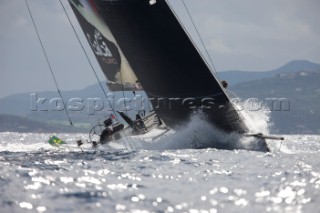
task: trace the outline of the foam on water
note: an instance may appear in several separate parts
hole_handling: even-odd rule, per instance
[[[220,149],[229,149],[227,150],[240,149],[254,150],[259,151],[264,149],[258,144],[257,138],[252,137],[244,137],[238,134],[234,133],[226,133],[218,129],[211,124],[209,124],[200,114],[196,114],[191,117],[191,121],[184,125],[179,127],[174,134],[169,134],[157,140],[153,143],[146,143],[142,141],[135,140],[135,147],[142,149],[155,149],[159,150],[172,149],[180,149],[203,148],[210,147]],[[265,110],[261,113],[243,114],[249,124],[256,124],[254,130],[260,130],[264,130],[264,133],[268,132],[267,124],[268,116]],[[263,131],[256,131],[259,132]]]
[[[257,109],[253,109],[252,104],[254,104],[252,101],[248,101],[243,103],[241,110],[239,110],[240,115],[242,116],[246,124],[252,133],[258,133],[269,134],[270,128],[272,124],[270,123],[271,113],[271,112],[268,107],[259,102],[255,102],[255,104],[259,106]]]
[[[252,133],[261,133],[266,135],[270,134],[270,130],[273,125],[270,120],[271,120],[271,112],[269,108],[267,106],[260,102],[255,102],[251,101],[244,102],[242,106],[241,106],[243,110],[239,111],[244,120],[247,126],[248,126]],[[285,136],[285,141],[275,140],[266,140],[269,147],[271,151],[275,152],[276,151],[280,151],[285,153],[290,154],[294,153],[294,151],[287,147],[288,141]],[[259,110],[252,110],[252,104],[255,104]],[[252,140],[255,138],[244,138],[242,140]]]
[[[236,106],[240,109],[239,112],[252,134],[253,133],[261,133],[265,135],[269,135],[270,133],[270,128],[272,127],[273,123],[270,122],[271,118],[271,112],[269,108],[261,102],[258,101],[254,99],[251,99],[241,104],[241,106]],[[271,151],[279,151],[277,150],[285,151],[289,152],[286,148],[282,141],[276,140],[266,140],[268,146]],[[254,143],[255,138],[253,137],[245,137],[241,138],[241,143],[245,143],[249,144]]]

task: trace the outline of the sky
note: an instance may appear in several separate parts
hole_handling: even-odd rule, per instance
[[[275,69],[292,60],[308,60],[320,64],[320,12],[320,0],[243,0],[239,1],[223,0],[184,0],[211,56],[217,71],[235,70],[252,71],[265,71]],[[23,0],[0,0],[0,98],[13,94],[25,92],[38,92],[48,90],[57,90],[47,64],[25,3]],[[61,90],[71,90],[80,89],[97,82],[62,8],[58,0],[28,0],[32,12],[58,83]],[[174,9],[201,50],[204,51],[181,0],[170,0]],[[89,47],[67,1],[62,0],[82,41],[101,80],[105,79]]]

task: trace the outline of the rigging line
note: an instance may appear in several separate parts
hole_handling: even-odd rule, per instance
[[[126,113],[127,117],[128,116],[128,112],[126,104],[126,101],[124,88],[122,74],[121,69],[120,72],[120,77],[122,89],[122,93],[124,101],[124,105]]]
[[[214,72],[216,73],[217,72],[213,62],[212,58],[207,49],[200,33],[195,23],[193,18],[192,17],[190,12],[184,0],[182,0],[182,2],[185,8],[192,23],[193,27],[194,27],[201,42],[204,48],[209,59]]]
[[[122,93],[124,101],[124,105],[126,114],[128,117],[128,112],[126,104],[126,100],[125,95],[123,82],[122,73],[120,69],[120,77],[122,88]],[[136,150],[135,147],[133,149],[133,143],[129,143],[129,145],[131,149],[132,150]],[[128,136],[126,134],[124,129],[123,132],[128,142],[129,142]],[[126,144],[125,146],[127,146]]]
[[[110,102],[107,94],[103,87],[101,82],[93,65],[87,53],[75,28],[71,21],[70,17],[69,16],[65,7],[61,1],[62,0],[59,0],[60,3],[64,11],[71,26],[78,41],[83,51],[90,66],[98,82],[100,87],[104,94],[107,100],[109,105],[117,118],[117,120],[119,120],[111,103]]]
[[[211,70],[211,67],[207,60],[204,59],[204,55],[203,54],[200,50],[198,46],[198,45],[195,44],[194,40],[193,40],[191,35],[188,31],[186,27],[182,22],[178,15],[174,10],[170,2],[170,0],[165,0],[167,3],[170,9],[180,24],[184,31],[187,35],[190,41],[193,45],[204,62],[213,75],[214,78],[218,81],[219,81],[219,79],[215,72]]]
[[[28,2],[28,0],[25,0],[26,5],[31,18],[39,41],[46,60],[46,62],[49,68],[55,83],[56,88],[64,106],[65,110],[67,116],[71,126],[73,126],[73,123],[70,117],[68,110],[64,101],[55,76],[51,65],[47,54],[42,41],[37,27],[33,16],[30,9]]]
[[[104,94],[107,100],[110,107],[114,113],[114,114],[116,117],[118,122],[120,122],[120,120],[115,110],[110,102],[110,101],[107,94],[102,85],[95,69],[88,55],[88,54],[85,49],[77,32],[71,20],[63,3],[59,0],[60,3],[63,9],[70,24],[79,43],[83,51],[90,66],[98,82],[100,87]],[[123,132],[128,143],[130,144],[130,142],[127,135],[123,129]],[[125,142],[124,144],[128,150],[127,144]],[[130,148],[132,149],[131,145]]]
[[[126,105],[126,100],[125,95],[123,82],[121,69],[119,72],[120,72],[120,77],[122,90],[122,94],[124,101],[124,105],[126,113],[127,117],[128,115],[128,111]],[[131,150],[135,150],[132,145],[134,143],[130,143],[130,142],[126,133],[124,129],[123,130],[123,134],[124,134],[126,139],[129,144],[129,146]],[[128,150],[127,145],[123,140],[123,142],[123,143],[126,147]]]
[[[209,59],[212,67],[213,69],[213,73],[212,73],[218,82],[219,80],[220,82],[219,74],[218,76],[217,71],[214,65],[211,55],[209,53],[208,49],[206,47],[202,37],[199,30],[198,29],[194,21],[194,19],[193,19],[189,9],[188,8],[185,2],[185,0],[182,0],[182,2],[186,10],[191,21],[193,26],[195,29],[202,44]],[[228,96],[229,96],[226,92],[225,94]]]
[[[128,112],[126,104],[126,101],[124,88],[122,74],[121,70],[119,71],[120,75],[120,78],[122,90],[122,93],[124,104],[126,114],[128,117]],[[124,129],[123,130],[123,134],[124,134],[127,141],[128,143],[129,141],[129,145],[131,149],[131,150],[135,150],[135,148],[132,148],[132,144],[130,143],[127,135]],[[126,148],[128,146],[123,142],[125,144]]]
[[[128,109],[127,111],[126,101],[124,88],[122,74],[121,69],[120,71],[120,77],[122,89],[122,93],[124,101],[124,105],[126,114],[128,117]],[[123,132],[127,140],[128,141],[129,141],[127,136],[124,130],[123,131]],[[128,144],[130,144],[130,148],[133,150],[131,143]]]
[[[122,89],[122,93],[124,101],[124,105],[126,114],[128,117],[128,112],[126,104],[126,101],[124,88],[122,74],[121,69],[120,71],[120,77]],[[135,147],[133,149],[133,143],[129,143],[131,150],[136,150]],[[127,134],[126,135],[125,130],[123,130],[123,132],[128,142],[129,142],[129,140]]]

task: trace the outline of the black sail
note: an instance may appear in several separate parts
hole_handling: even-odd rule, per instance
[[[100,0],[96,0],[99,10],[99,12],[112,32],[147,94],[149,98],[154,98],[153,105],[158,114],[164,121],[168,125],[172,127],[187,122],[191,115],[195,110],[202,111],[208,120],[219,128],[228,132],[233,131],[246,132],[247,128],[240,116],[230,101],[223,88],[214,76],[172,11],[168,4],[165,0],[157,0],[155,4],[151,5],[148,0],[120,0],[116,1]]]
[[[92,0],[98,9],[99,13],[112,33],[122,51],[140,82],[148,97],[152,99],[153,107],[157,113],[166,124],[168,126],[174,128],[178,125],[188,122],[192,114],[199,112],[204,115],[206,119],[217,127],[227,132],[237,131],[238,132],[246,132],[247,128],[239,114],[231,103],[220,83],[215,77],[190,38],[181,25],[168,4],[165,0],[157,0],[155,4],[150,4],[150,0]]]
[[[137,83],[137,78],[131,68],[126,58],[121,51],[117,44],[115,39],[105,23],[97,12],[94,1],[92,0],[69,0],[70,5],[76,17],[79,22],[87,40],[103,72],[106,77],[108,86],[111,91],[130,90],[141,90],[141,87]]]

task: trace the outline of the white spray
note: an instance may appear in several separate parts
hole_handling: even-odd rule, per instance
[[[200,114],[194,114],[189,122],[177,129],[175,133],[162,137],[154,143],[135,142],[136,146],[142,149],[178,149],[201,148],[211,147],[221,149],[226,149],[230,150],[235,149],[242,149],[255,150],[259,151],[259,147],[256,145],[257,141],[252,137],[244,137],[234,133],[226,133],[209,124]],[[262,107],[260,111],[253,111],[248,108],[243,106],[244,110],[240,111],[241,115],[252,132],[267,134],[269,131],[269,126],[268,122],[270,113],[266,107]]]

